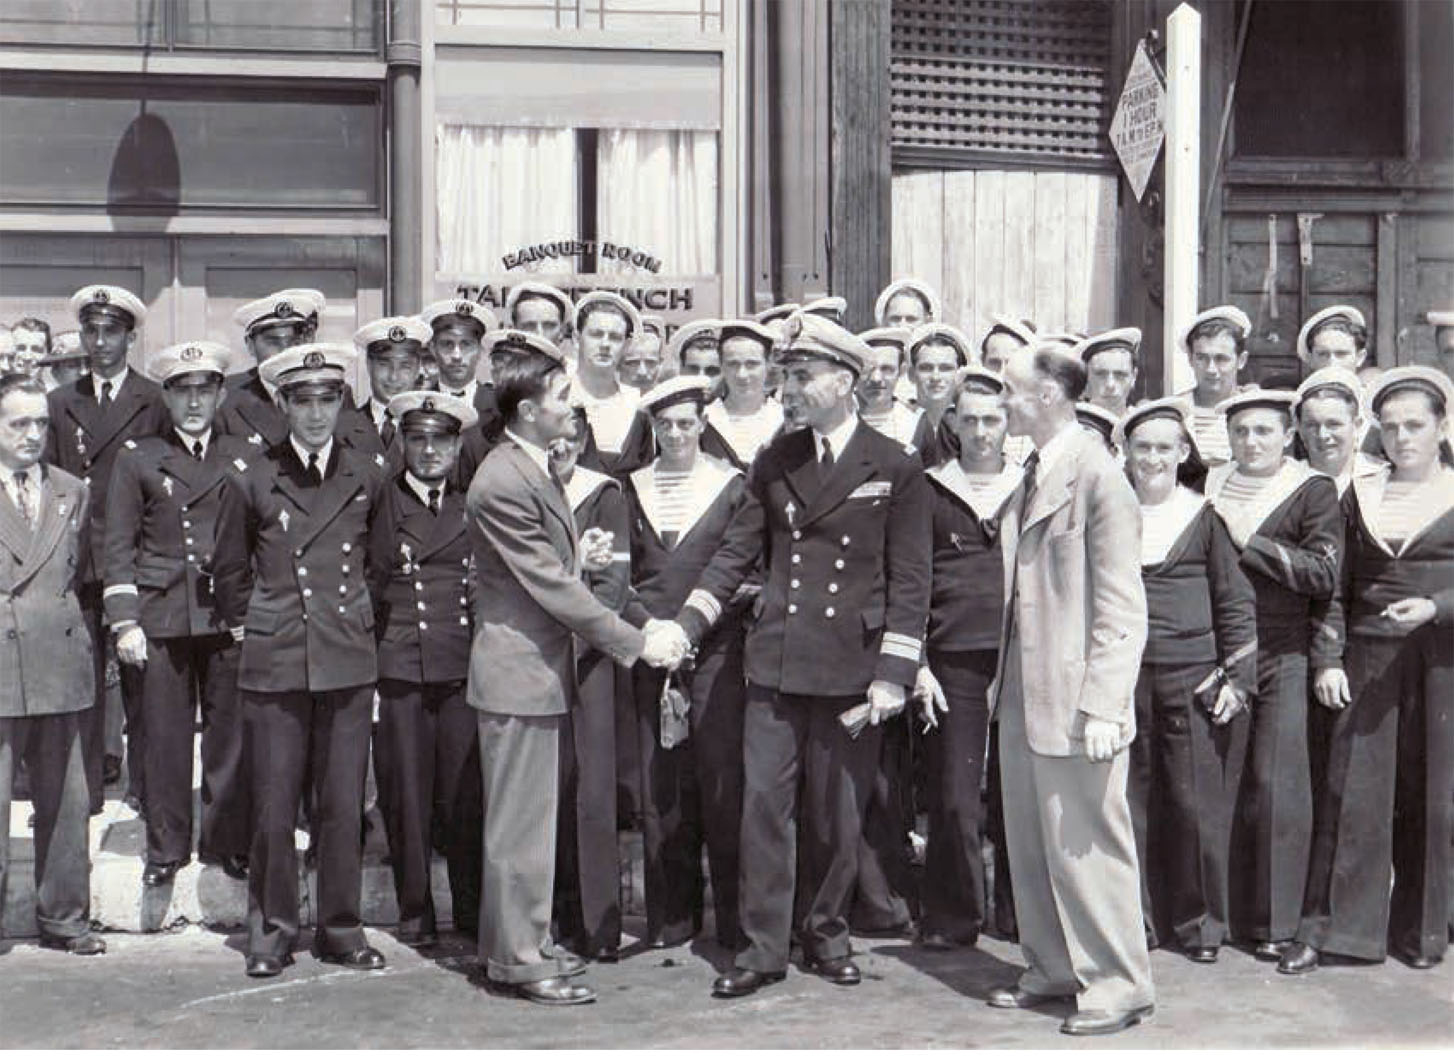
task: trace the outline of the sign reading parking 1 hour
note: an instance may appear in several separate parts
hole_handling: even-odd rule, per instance
[[[1138,201],[1142,199],[1165,136],[1166,88],[1143,39],[1138,45],[1109,129],[1109,135],[1119,160]]]

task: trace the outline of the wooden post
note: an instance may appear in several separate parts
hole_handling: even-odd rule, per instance
[[[829,276],[831,292],[848,299],[847,323],[854,331],[873,326],[872,309],[877,292],[888,282],[891,265],[891,225],[892,191],[890,143],[890,0],[859,0],[830,4],[831,191]]]
[[[1184,2],[1168,18],[1165,228],[1163,346],[1163,380],[1166,394],[1182,392],[1195,383],[1185,354],[1177,342],[1178,330],[1197,313],[1199,249],[1201,94],[1201,15]]]

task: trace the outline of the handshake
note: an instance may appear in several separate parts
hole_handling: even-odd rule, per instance
[[[645,642],[640,658],[650,666],[674,670],[693,654],[693,647],[684,630],[674,620],[648,619],[643,628]]]

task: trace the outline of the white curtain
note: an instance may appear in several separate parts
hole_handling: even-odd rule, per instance
[[[598,233],[601,240],[626,245],[660,258],[662,275],[704,275],[717,273],[719,212],[718,141],[717,132],[638,130],[601,130],[598,151]],[[630,267],[626,262],[601,260],[600,272],[624,272]]]
[[[566,128],[518,128],[439,123],[436,140],[437,208],[437,272],[450,275],[477,275],[503,272],[502,256],[525,246],[579,237],[577,213],[578,162],[574,130]],[[576,261],[560,257],[532,266],[532,272],[570,272]]]

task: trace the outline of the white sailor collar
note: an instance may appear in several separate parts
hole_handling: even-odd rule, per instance
[[[692,501],[687,517],[677,530],[677,543],[686,537],[733,479],[741,476],[741,472],[730,465],[699,452],[689,474],[688,483]],[[662,534],[657,504],[656,476],[659,459],[631,473],[630,479],[645,517],[660,538]]]
[[[1395,551],[1381,532],[1378,517],[1384,495],[1392,475],[1392,466],[1384,464],[1376,472],[1355,477],[1351,486],[1358,500],[1359,513],[1363,524],[1374,541],[1387,555],[1395,557],[1403,555],[1415,541],[1454,507],[1454,469],[1441,466],[1437,475],[1428,484],[1432,501],[1421,509],[1419,522]]]
[[[956,459],[950,459],[939,465],[928,470],[927,474],[964,504],[983,522],[998,517],[1008,499],[1014,494],[1023,477],[1023,466],[1007,458],[1004,467],[991,482],[988,493],[979,497],[973,495],[968,476]]]

